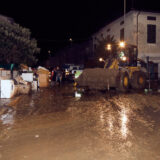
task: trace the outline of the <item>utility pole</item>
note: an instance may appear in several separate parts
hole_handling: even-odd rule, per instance
[[[125,24],[125,20],[126,16],[125,18],[126,14],[126,0],[124,0],[124,21],[123,19],[124,23],[124,34],[123,32],[124,36],[122,37],[124,37],[123,41],[125,41],[125,29],[126,31],[125,27],[126,25]]]
[[[126,8],[126,0],[124,0],[124,23],[125,25],[125,20]]]
[[[125,36],[126,26],[125,28],[126,24],[125,22],[126,10],[126,0],[124,0],[124,31],[123,35],[124,33],[123,38],[124,43],[126,39],[125,40]],[[124,54],[125,52],[125,47],[124,49]]]

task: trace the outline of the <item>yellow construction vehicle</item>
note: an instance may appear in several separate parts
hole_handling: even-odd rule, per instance
[[[127,91],[131,88],[136,89],[144,89],[145,87],[146,81],[147,71],[144,67],[137,66],[137,50],[136,46],[130,45],[126,45],[125,48],[118,48],[117,51],[117,57],[111,58],[104,60],[101,57],[99,60],[104,62],[104,68],[100,68],[84,69],[83,73],[79,76],[79,78],[75,80],[78,86],[83,87],[90,89],[106,89],[115,88],[121,91]]]

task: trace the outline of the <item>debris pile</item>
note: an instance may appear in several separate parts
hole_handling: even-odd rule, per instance
[[[50,74],[49,70],[45,68],[40,66],[36,69],[31,69],[33,68],[26,66],[28,65],[20,64],[19,69],[17,70],[7,70],[4,68],[0,68],[0,87],[1,93],[0,98],[11,98],[19,94],[28,94],[32,91],[30,90],[37,90],[39,86],[40,87],[48,87],[50,83],[49,82],[49,78]]]

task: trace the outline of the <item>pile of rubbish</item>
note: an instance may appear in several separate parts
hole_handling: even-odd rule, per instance
[[[28,94],[32,91],[36,91],[39,87],[48,87],[50,83],[49,82],[50,73],[48,69],[45,68],[40,66],[36,69],[32,69],[32,68],[27,66],[23,64],[21,64],[19,70],[12,70],[14,71],[3,69],[5,68],[0,68],[0,98],[11,98],[19,94]]]

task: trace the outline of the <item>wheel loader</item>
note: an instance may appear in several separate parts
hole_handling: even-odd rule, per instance
[[[124,48],[118,48],[117,51],[117,57],[106,59],[108,60],[99,59],[104,62],[104,68],[92,68],[84,69],[83,73],[76,79],[75,80],[76,86],[82,88],[90,89],[103,90],[109,90],[110,88],[114,88],[117,90],[124,92],[128,91],[130,88],[138,90],[144,89],[146,84],[147,73],[146,69],[139,66],[137,66],[137,62],[142,60],[138,59],[137,58],[137,50],[136,46],[130,45],[128,45]]]

